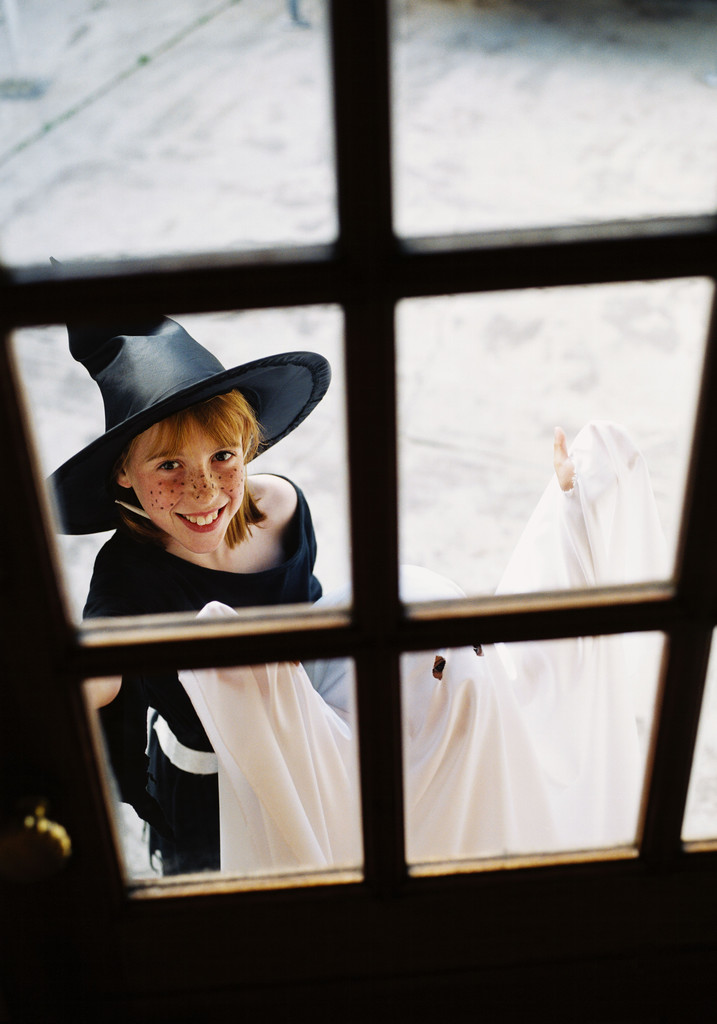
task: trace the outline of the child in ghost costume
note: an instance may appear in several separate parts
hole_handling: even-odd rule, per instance
[[[640,727],[649,715],[661,646],[656,636],[616,635],[410,653],[401,657],[406,853],[409,863],[606,847],[635,840],[644,763]],[[349,660],[305,664],[274,663],[238,668],[179,672],[179,677],[219,759],[221,868],[241,874],[353,867],[361,864],[360,806],[357,771],[357,730]],[[667,568],[665,544],[644,459],[622,427],[599,421],[581,430],[568,455],[562,434],[556,430],[556,471],[513,552],[497,592],[506,594],[627,583],[659,578]],[[423,568],[401,567],[401,599],[408,602],[462,597],[457,585]],[[212,617],[236,614],[226,605],[211,603],[200,614]],[[348,592],[323,597],[320,603],[348,603]]]

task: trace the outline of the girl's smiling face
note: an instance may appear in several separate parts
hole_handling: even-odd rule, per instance
[[[165,549],[171,553],[194,562],[211,562],[211,557],[223,544],[229,523],[241,505],[245,486],[245,472],[242,446],[240,440],[230,448],[218,447],[216,440],[199,426],[192,425],[178,450],[167,450],[160,424],[152,427],[137,437],[127,458],[116,479],[120,486],[133,490],[142,507],[153,522],[166,536]]]

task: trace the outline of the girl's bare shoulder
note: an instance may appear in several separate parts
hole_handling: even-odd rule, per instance
[[[273,528],[280,528],[288,523],[294,514],[298,501],[297,493],[293,485],[284,478],[268,474],[260,474],[255,476],[251,476],[249,482],[252,494],[260,509],[267,517],[265,524]]]

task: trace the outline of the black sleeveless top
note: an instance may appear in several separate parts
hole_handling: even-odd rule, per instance
[[[298,503],[285,537],[286,560],[278,567],[255,573],[235,573],[209,569],[171,555],[157,545],[141,542],[118,530],[97,555],[84,614],[85,618],[198,611],[210,601],[219,601],[231,607],[243,607],[312,602],[321,597],[321,587],[313,572],[316,554],[316,541],[309,508],[302,491],[296,486]],[[175,671],[125,676],[118,697],[100,712],[108,750],[122,799],[133,806],[139,815],[163,836],[176,835],[174,807],[181,796],[162,792],[163,782],[148,777],[149,760],[146,754],[148,708],[154,708],[164,718],[179,741],[194,750],[212,751],[211,744]],[[162,766],[165,790],[168,785],[165,777],[168,766]],[[172,780],[173,791],[182,780]],[[208,779],[216,787],[216,776]],[[184,806],[182,816],[192,809]]]

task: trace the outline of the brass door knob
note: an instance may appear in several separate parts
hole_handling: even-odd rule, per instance
[[[17,803],[17,814],[15,818],[0,828],[0,877],[7,881],[16,882],[40,881],[57,873],[63,868],[71,854],[71,840],[64,827],[47,817],[48,801],[43,798],[27,798]]]

